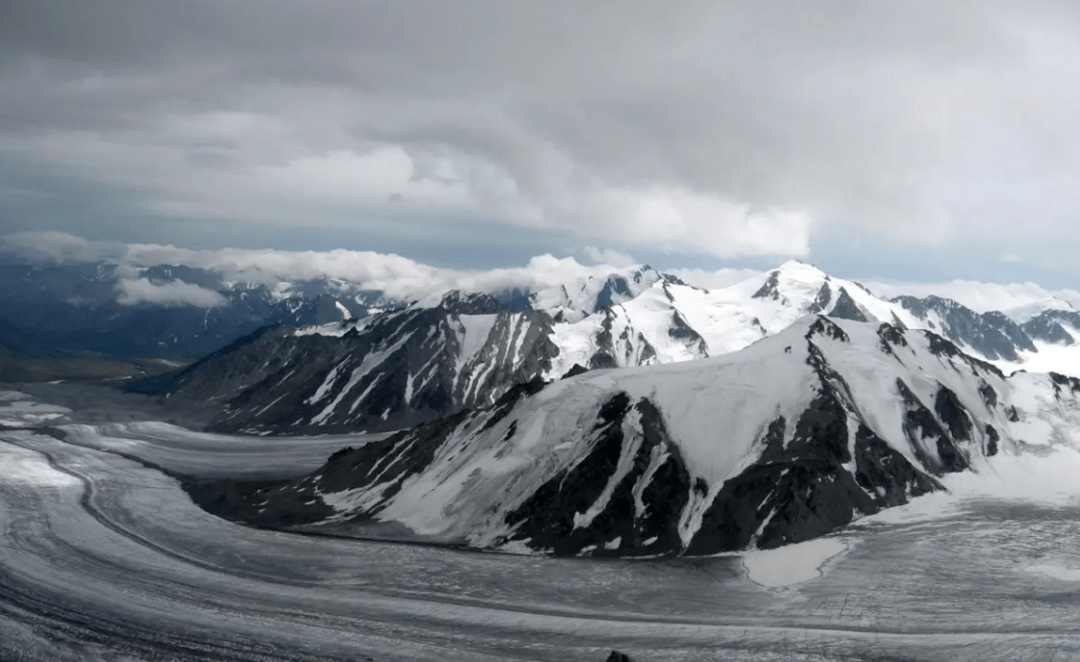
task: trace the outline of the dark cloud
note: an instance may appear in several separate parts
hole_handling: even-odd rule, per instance
[[[0,3],[0,169],[36,174],[36,186],[0,191],[0,219],[21,230],[35,194],[64,195],[88,208],[87,222],[129,226],[135,238],[150,224],[172,223],[213,232],[222,222],[276,228],[300,224],[340,237],[351,231],[378,240],[415,233],[456,243],[467,223],[565,236],[570,244],[701,252],[723,257],[806,253],[831,232],[874,232],[941,248],[974,232],[1005,253],[1021,222],[1030,253],[1058,239],[1080,210],[1074,184],[1080,172],[1080,133],[1072,125],[1080,103],[1080,7],[1066,2],[742,2],[394,1],[263,0],[71,3],[46,0]],[[125,211],[105,216],[91,189]],[[94,234],[68,220],[57,221],[58,229]]]

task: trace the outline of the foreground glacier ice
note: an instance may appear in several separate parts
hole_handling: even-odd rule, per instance
[[[175,479],[147,465],[151,457],[161,469],[217,472],[261,462],[280,468],[283,456],[304,459],[309,441],[275,440],[256,455],[249,440],[199,435],[166,425],[67,428],[47,434],[28,430],[0,430],[0,659],[109,660],[600,660],[614,647],[640,660],[1067,660],[1080,658],[1080,626],[1074,616],[1080,604],[1080,509],[1067,487],[1080,464],[1071,450],[1000,465],[996,476],[957,476],[952,494],[937,494],[863,520],[804,548],[710,558],[638,561],[559,559],[474,553],[435,547],[359,541],[250,529],[218,519],[193,506]],[[784,556],[807,552],[801,566]]]

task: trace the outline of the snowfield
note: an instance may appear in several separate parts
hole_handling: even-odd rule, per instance
[[[1072,659],[1080,655],[1075,592],[1080,509],[1064,502],[1052,506],[1001,496],[938,493],[860,520],[832,537],[773,550],[710,558],[590,561],[469,553],[432,547],[295,535],[249,528],[207,514],[189,501],[177,482],[134,458],[201,455],[202,470],[256,468],[258,458],[233,452],[254,440],[184,433],[170,427],[139,425],[103,430],[105,437],[140,439],[130,460],[91,442],[92,430],[64,428],[82,435],[77,444],[29,431],[0,430],[0,520],[0,657],[5,659],[96,660],[302,660],[317,662],[345,659],[526,661],[601,660],[615,647],[643,661],[838,662],[854,660],[913,659],[942,662]],[[283,438],[263,454],[270,467],[296,452]],[[1033,456],[1029,469],[1056,462],[1053,456]],[[948,507],[911,512],[936,499],[948,500]],[[998,456],[990,465],[1011,464],[1009,456]]]
[[[848,551],[848,545],[840,539],[829,537],[791,545],[772,550],[754,551],[746,553],[741,556],[743,566],[750,580],[765,587],[774,588],[788,587],[822,577],[827,564]]]

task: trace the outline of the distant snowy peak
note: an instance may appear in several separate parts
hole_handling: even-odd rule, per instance
[[[827,274],[811,264],[796,260],[791,260],[766,274],[764,281],[751,297],[757,299],[771,299],[775,301],[791,303],[817,299],[823,288],[826,288],[830,278]]]
[[[764,279],[733,286],[744,294],[753,289],[750,299],[761,303],[772,302],[774,310],[757,315],[760,321],[772,334],[794,321],[791,315],[822,314],[841,319],[887,322],[901,327],[928,329],[942,334],[969,352],[987,360],[1020,364],[1026,355],[1037,351],[1036,340],[1059,345],[1070,345],[1074,340],[1067,328],[1080,328],[1080,315],[1064,301],[1045,301],[1041,312],[1022,322],[998,311],[978,313],[953,300],[932,295],[925,297],[900,296],[890,300],[881,299],[860,284],[832,277],[811,265],[796,261],[790,261],[765,275]]]
[[[926,329],[940,333],[979,358],[1021,366],[1037,350],[1036,341],[1059,346],[1071,346],[1080,332],[1080,314],[1060,298],[1041,302],[1040,312],[1023,321],[999,311],[977,312],[950,299],[935,296],[882,299],[857,282],[833,277],[811,264],[794,259],[769,272],[725,288],[701,291],[646,267],[628,269],[605,279],[590,280],[574,291],[563,289],[534,294],[532,307],[549,311],[556,323],[556,342],[564,351],[557,369],[567,369],[575,364],[597,367],[619,367],[695,359],[736,351],[765,336],[778,333],[806,315],[823,314],[844,320],[886,322],[903,328]]]
[[[506,310],[505,306],[489,293],[469,293],[458,290],[453,290],[443,295],[439,302],[439,307],[451,313],[459,315],[494,315]]]
[[[801,316],[811,314],[827,314],[860,321],[877,318],[869,309],[882,313],[880,301],[859,284],[830,276],[811,264],[792,260],[767,273],[762,277],[756,277],[727,288],[735,296],[727,296],[728,300],[742,299],[759,308],[771,308],[776,311],[775,315],[765,315],[770,318],[775,316],[782,327]],[[780,327],[771,326],[773,332],[778,331]],[[891,317],[886,314],[885,321]]]
[[[1022,324],[1046,312],[1077,312],[1072,304],[1056,296],[1051,295],[1035,301],[1001,311],[1016,322]]]
[[[660,273],[648,265],[632,267],[614,272],[603,278],[589,278],[579,284],[568,284],[541,290],[532,295],[532,307],[541,310],[563,310],[565,314],[589,315],[635,298],[658,282],[682,282],[676,277]]]
[[[588,367],[622,367],[696,359],[738,350],[766,335],[778,333],[805,315],[823,314],[844,320],[885,322],[907,328],[924,328],[943,334],[969,352],[988,360],[1020,364],[1038,349],[1035,342],[1069,347],[1080,333],[1080,314],[1065,301],[1051,297],[1023,311],[978,313],[950,299],[934,296],[881,299],[857,282],[832,277],[810,263],[792,260],[765,274],[728,287],[710,291],[692,287],[677,278],[646,266],[627,267],[607,275],[530,293],[517,290],[492,294],[454,290],[412,303],[413,308],[441,307],[459,314],[492,314],[530,309],[547,312],[557,326],[553,342],[562,350],[552,369],[553,373],[569,370],[574,364]],[[338,296],[330,296],[324,288],[315,298],[316,321],[323,323],[362,318],[372,312],[397,310],[395,305],[368,307],[379,300],[370,292],[346,294],[348,288],[342,284]]]
[[[1055,345],[1064,346],[1072,346],[1080,335],[1080,313],[1074,310],[1056,309],[1049,309],[1041,312],[1022,324],[1022,328],[1032,339]]]
[[[1020,353],[1037,351],[1033,341],[1020,325],[1002,313],[994,311],[979,314],[953,300],[931,295],[922,299],[906,296],[898,297],[892,300],[915,318],[908,326],[932,329],[954,340],[969,350],[989,360],[1017,361],[1021,358]]]
[[[576,365],[594,368],[626,367],[693,360],[737,351],[765,337],[782,331],[803,317],[820,313],[856,321],[878,320],[899,323],[894,312],[900,308],[876,298],[856,283],[830,277],[811,265],[790,261],[777,270],[723,289],[702,290],[673,279],[661,279],[631,299],[592,315],[570,316],[561,310],[554,312],[555,343],[561,351],[554,364],[556,371],[565,371]]]

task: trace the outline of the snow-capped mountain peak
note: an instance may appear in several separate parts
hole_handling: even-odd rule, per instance
[[[604,277],[590,277],[579,283],[568,284],[542,290],[533,294],[532,300],[533,308],[545,310],[563,310],[565,315],[577,318],[632,300],[659,281],[678,281],[677,278],[663,275],[648,265],[630,267],[613,272]]]
[[[880,300],[858,283],[834,278],[812,264],[796,260],[790,260],[779,267],[767,273],[761,283],[750,296],[751,299],[770,300],[784,307],[790,308],[801,314],[813,314],[838,312],[836,316],[859,320],[867,319],[868,309],[876,309],[879,313],[884,312]],[[880,319],[879,315],[870,313],[871,317]],[[887,315],[884,319],[888,321],[892,315]]]
[[[504,306],[491,295],[486,293],[464,292],[457,290],[452,290],[441,297],[438,307],[462,315],[492,315],[504,311]]]
[[[1029,303],[1002,311],[1007,316],[1018,323],[1025,323],[1045,312],[1050,311],[1070,312],[1072,313],[1077,312],[1074,306],[1068,302],[1056,296],[1052,295]]]

